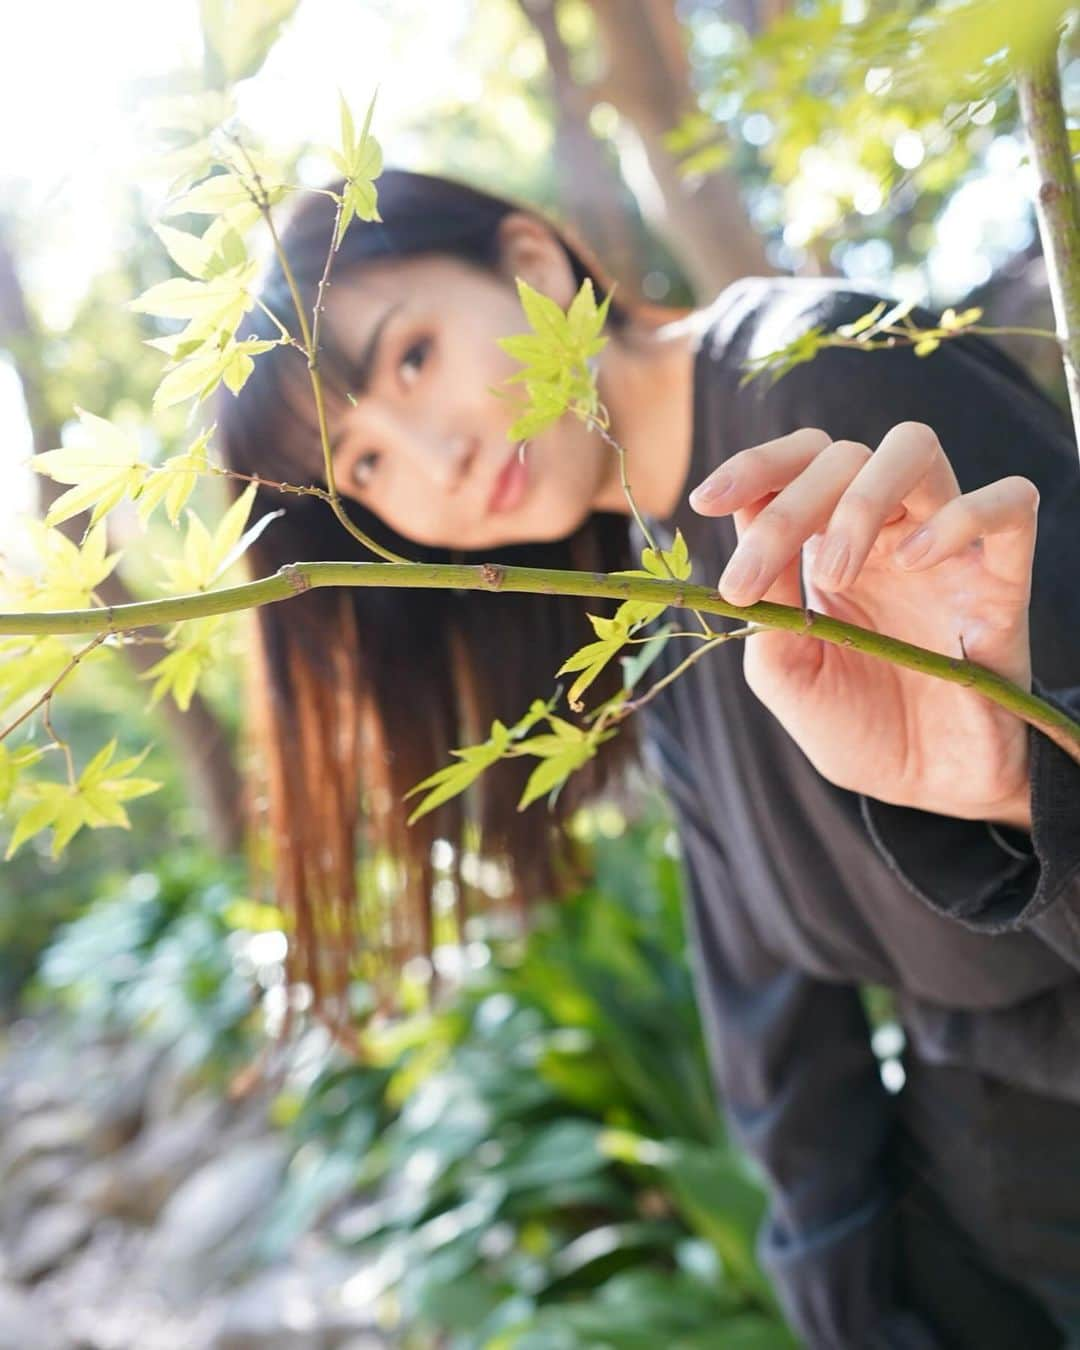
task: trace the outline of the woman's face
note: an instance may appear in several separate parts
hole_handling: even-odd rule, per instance
[[[466,550],[565,537],[580,525],[612,471],[612,453],[572,415],[531,439],[524,455],[524,477],[493,501],[501,472],[519,458],[508,433],[521,400],[520,386],[503,383],[520,366],[498,347],[496,339],[528,330],[512,278],[518,274],[565,306],[574,294],[573,276],[567,258],[548,231],[528,217],[518,214],[504,222],[502,271],[493,274],[443,254],[380,262],[341,276],[329,289],[325,319],[352,375],[354,404],[345,403],[330,425],[335,479],[340,492],[361,502],[403,537],[427,545]],[[491,392],[502,385],[509,398]]]

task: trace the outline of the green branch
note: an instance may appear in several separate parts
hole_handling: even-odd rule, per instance
[[[366,586],[520,592],[656,602],[721,615],[831,642],[946,681],[970,687],[1041,731],[1080,763],[1080,725],[1056,708],[999,675],[967,660],[953,658],[808,610],[764,601],[743,608],[728,603],[713,589],[684,583],[605,574],[496,565],[406,564],[310,562],[287,564],[271,577],[221,590],[118,606],[69,611],[0,613],[0,635],[83,634],[110,633],[249,609],[302,594],[313,588]]]
[[[1076,439],[1080,445],[1080,210],[1062,98],[1055,36],[1040,57],[1029,65],[1018,67],[1015,74],[1018,99],[1032,161],[1038,177],[1035,207],[1063,360]]]

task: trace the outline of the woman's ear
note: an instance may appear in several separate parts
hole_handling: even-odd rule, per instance
[[[498,227],[499,251],[499,271],[511,284],[519,276],[533,288],[548,296],[565,309],[570,305],[577,289],[570,260],[561,242],[542,221],[524,212],[513,211],[503,218]]]

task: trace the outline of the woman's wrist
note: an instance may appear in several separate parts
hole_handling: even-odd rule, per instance
[[[1030,832],[1032,828],[1032,817],[1030,771],[1028,772],[1019,791],[1015,795],[1000,811],[996,810],[988,818],[988,823],[995,825],[1003,825]]]

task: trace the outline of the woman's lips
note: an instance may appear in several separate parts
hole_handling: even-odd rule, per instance
[[[514,509],[522,499],[528,482],[528,465],[520,459],[516,447],[496,479],[487,507],[488,513],[503,513]]]

